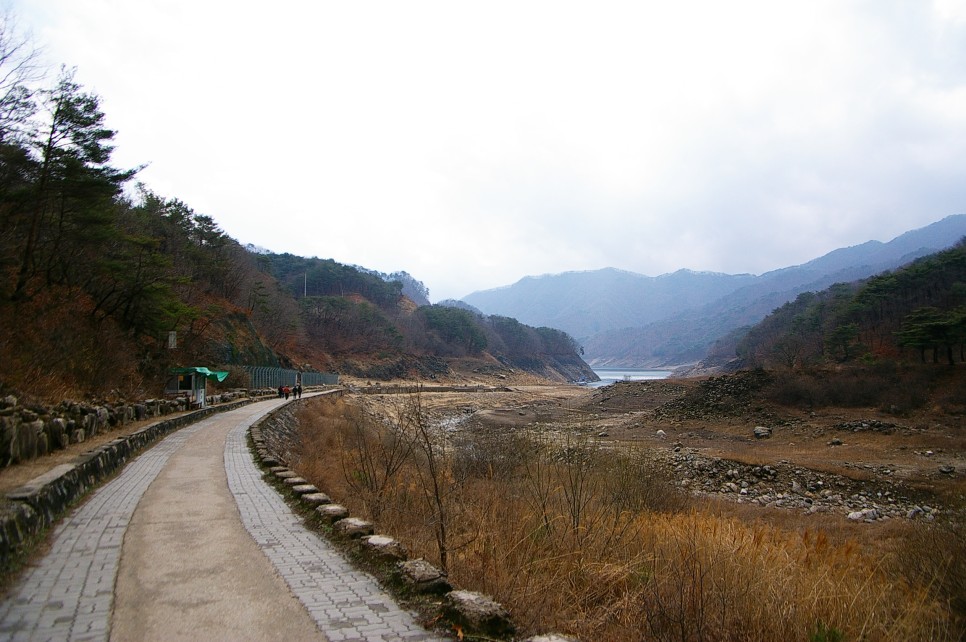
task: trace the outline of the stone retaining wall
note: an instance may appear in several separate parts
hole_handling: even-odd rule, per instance
[[[144,448],[177,429],[200,420],[214,413],[231,410],[251,402],[247,395],[244,399],[210,407],[153,423],[129,435],[110,441],[75,458],[72,462],[58,466],[8,494],[5,502],[0,500],[0,568],[6,568],[31,537],[49,525],[90,489],[124,465],[127,460]],[[162,403],[154,404],[143,403],[146,412],[162,412],[161,408],[170,406]],[[105,416],[110,417],[110,412],[104,409]],[[142,411],[134,410],[135,417]]]
[[[262,432],[265,447],[272,457],[280,461],[290,461],[298,443],[298,422],[295,416],[296,410],[300,402],[296,401],[278,408],[259,423],[266,428]]]
[[[190,400],[184,396],[162,399],[149,399],[131,403],[96,404],[65,401],[56,406],[22,405],[16,396],[8,395],[0,400],[0,468],[30,460],[84,441],[88,438],[130,423],[190,410]],[[237,390],[207,397],[209,405],[222,404],[263,394],[272,395],[272,391]]]

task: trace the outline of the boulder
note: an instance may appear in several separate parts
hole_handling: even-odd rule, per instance
[[[57,449],[61,449],[66,448],[69,444],[69,436],[67,430],[67,422],[62,418],[58,417],[51,420],[47,425],[47,430],[50,437],[51,447]]]
[[[766,439],[772,437],[772,428],[762,426],[758,426],[753,429],[754,438],[759,439]]]
[[[445,612],[447,617],[456,624],[461,626],[467,633],[491,637],[503,637],[512,635],[516,630],[510,619],[509,614],[504,607],[487,596],[472,591],[456,590],[446,594]]]
[[[336,533],[351,538],[359,538],[364,536],[373,534],[374,530],[374,524],[360,518],[347,517],[334,523],[333,527]]]
[[[402,560],[406,559],[408,554],[402,543],[390,537],[382,535],[372,535],[363,537],[363,545],[374,554],[385,559]]]
[[[329,503],[319,506],[316,511],[322,518],[332,523],[348,517],[349,513],[348,509],[342,505]]]
[[[448,592],[452,588],[445,573],[422,558],[399,562],[397,566],[404,581],[420,593],[441,594]]]
[[[864,521],[869,522],[877,520],[879,518],[878,511],[873,508],[868,508],[857,511],[850,512],[847,516],[848,519],[852,521]]]
[[[100,430],[105,429],[109,426],[110,418],[109,410],[103,406],[98,406],[95,411],[96,416],[95,433],[92,434],[97,434]]]
[[[12,426],[10,447],[9,454],[9,461],[12,463],[22,462],[36,457],[37,447],[37,430],[31,424],[15,423]]]
[[[316,505],[331,504],[332,501],[330,497],[324,493],[320,492],[313,492],[311,493],[302,494],[300,498],[302,501],[311,505]]]

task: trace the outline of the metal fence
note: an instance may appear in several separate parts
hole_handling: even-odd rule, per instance
[[[270,367],[241,366],[249,376],[248,388],[252,389],[265,388],[276,388],[280,386],[295,386],[301,376],[301,386],[338,385],[340,376],[336,373],[300,372],[296,370]]]

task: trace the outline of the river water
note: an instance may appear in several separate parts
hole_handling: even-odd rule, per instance
[[[671,375],[671,371],[666,370],[633,369],[619,368],[595,368],[594,371],[601,380],[587,384],[592,387],[600,387],[612,384],[618,381],[634,381],[664,379]]]

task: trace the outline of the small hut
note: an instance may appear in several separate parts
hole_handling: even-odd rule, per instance
[[[192,406],[198,408],[206,408],[207,390],[207,383],[209,379],[220,382],[225,380],[230,373],[226,371],[215,371],[205,367],[186,367],[182,368],[172,368],[171,377],[168,381],[165,392],[169,395],[184,395],[190,397]]]

